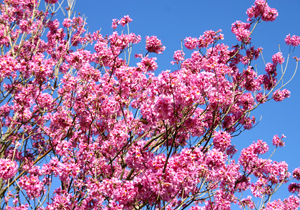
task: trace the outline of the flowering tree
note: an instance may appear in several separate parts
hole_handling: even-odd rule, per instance
[[[251,111],[270,100],[281,101],[290,95],[283,80],[292,51],[300,42],[300,37],[288,35],[285,40],[291,50],[285,59],[280,51],[273,55],[270,63],[266,63],[264,72],[258,73],[253,64],[263,51],[252,46],[251,35],[259,22],[274,21],[278,14],[276,9],[270,7],[265,0],[257,0],[247,11],[248,18],[246,22],[236,21],[231,28],[239,43],[231,48],[219,41],[225,39],[220,31],[206,31],[198,38],[187,37],[184,41],[185,51],[194,50],[188,59],[182,49],[175,52],[172,64],[179,66],[177,71],[163,71],[157,76],[153,73],[158,67],[153,54],[160,54],[166,49],[156,36],[146,37],[146,53],[133,56],[139,61],[130,65],[133,45],[141,41],[141,37],[131,32],[118,34],[115,30],[119,27],[126,27],[132,20],[128,15],[112,22],[113,34],[103,37],[99,31],[87,34],[85,20],[73,13],[74,1],[67,0],[68,7],[63,10],[66,17],[61,23],[54,17],[56,4],[60,10],[63,4],[55,0],[45,0],[46,6],[44,10],[39,9],[40,0],[4,0],[0,5],[0,80],[1,86],[0,105],[0,189],[1,209],[83,209],[230,209],[234,204],[244,209],[297,209],[300,205],[299,193],[300,167],[289,173],[287,164],[262,157],[269,149],[268,145],[260,140],[243,149],[239,155],[230,141],[242,131],[251,129],[257,123]],[[289,191],[295,194],[283,200],[272,200],[272,195],[286,182],[295,179],[289,186]],[[275,135],[273,139],[274,149],[284,146],[283,137]],[[87,45],[93,45],[94,52],[86,50]],[[298,60],[295,56],[296,72]]]

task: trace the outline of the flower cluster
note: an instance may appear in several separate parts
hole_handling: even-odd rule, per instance
[[[233,23],[231,29],[232,33],[234,33],[238,41],[241,41],[246,43],[250,43],[251,39],[250,34],[251,33],[250,30],[251,25],[250,23],[246,23],[239,21],[235,21],[237,22]]]
[[[163,46],[160,40],[155,36],[150,36],[152,37],[147,36],[146,39],[146,50],[151,53],[152,52],[157,53],[155,54],[160,54],[165,50],[165,46]]]
[[[16,162],[14,161],[12,161],[8,159],[0,159],[0,178],[6,180],[11,178],[14,177],[17,172],[18,167],[17,166]]]
[[[149,71],[153,71],[157,69],[158,67],[156,61],[155,63],[156,58],[151,58],[146,57],[142,58],[142,59],[140,63],[137,63],[138,66],[141,70],[145,72]]]
[[[218,131],[217,133],[216,131],[213,139],[214,146],[215,148],[220,150],[221,151],[225,151],[231,144],[231,135],[225,131]]]
[[[255,18],[260,18],[260,16],[262,20],[267,22],[268,21],[273,21],[277,18],[278,14],[277,10],[269,6],[266,0],[255,0],[254,6],[253,6],[247,10],[248,20],[249,22],[253,20]]]
[[[25,190],[29,198],[32,199],[40,196],[44,187],[43,183],[39,180],[38,176],[31,175],[30,177],[26,176],[21,177],[19,183],[20,187]]]
[[[126,16],[125,16],[119,20],[115,19],[112,20],[112,28],[115,29],[116,29],[119,24],[124,27],[125,25],[133,21],[132,20],[127,14]]]
[[[299,45],[300,45],[300,37],[295,35],[294,34],[291,38],[290,34],[286,36],[285,41],[285,42],[287,45],[291,45],[295,47]]]
[[[198,38],[200,39],[189,37],[185,38],[184,43],[185,47],[188,49],[192,50],[198,47],[199,49],[208,47],[210,45],[218,41],[219,40],[223,40],[224,38],[223,34],[221,33],[221,29],[217,31],[214,31],[210,30],[203,32],[205,33]]]
[[[277,63],[282,64],[284,61],[284,59],[281,52],[279,52],[275,54],[272,56],[272,61],[274,65],[279,64]]]
[[[289,98],[290,96],[290,91],[289,91],[286,89],[285,89],[281,91],[280,90],[276,90],[273,94],[273,99],[276,101],[282,101],[286,98]]]
[[[185,53],[181,50],[177,50],[179,51],[175,51],[173,57],[175,61],[171,61],[171,65],[172,63],[174,66],[175,62],[177,65],[179,62],[184,60],[184,57]]]
[[[277,147],[281,147],[285,146],[285,144],[282,139],[286,137],[283,135],[282,135],[280,139],[277,134],[273,137],[272,143],[273,141],[273,145],[275,145]]]

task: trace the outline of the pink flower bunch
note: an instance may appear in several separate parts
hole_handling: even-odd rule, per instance
[[[243,56],[241,60],[242,63],[246,65],[250,63],[252,60],[256,60],[259,56],[260,52],[262,52],[262,48],[260,47],[256,49],[254,47],[250,47],[252,48],[246,50],[246,56]]]
[[[115,19],[112,20],[112,28],[115,29],[116,29],[119,24],[124,27],[125,25],[133,21],[132,20],[129,16],[130,15],[127,15],[125,16],[119,20]]]
[[[184,43],[185,47],[188,49],[192,50],[198,47],[199,49],[208,47],[209,45],[214,43],[218,41],[218,40],[222,40],[224,39],[224,35],[219,32],[221,32],[221,28],[220,30],[216,31],[209,30],[204,32],[205,33],[198,38],[200,39],[189,37],[185,38]]]
[[[285,42],[287,45],[291,45],[295,47],[299,45],[300,45],[300,37],[295,35],[294,34],[291,38],[290,34],[286,36],[285,41]]]
[[[299,181],[300,181],[300,168],[296,168],[295,170],[294,168],[293,174],[293,178],[294,178]]]
[[[213,140],[214,146],[215,148],[220,150],[221,151],[225,151],[231,144],[231,135],[225,131],[217,131],[219,132],[215,132]]]
[[[28,196],[28,197],[32,199],[40,196],[44,187],[43,183],[39,180],[38,176],[31,175],[28,177],[29,176],[24,176],[20,178],[19,183],[20,187],[25,190]]]
[[[119,23],[121,23],[119,24],[123,26],[123,27],[127,24],[133,21],[132,20],[127,14],[126,16],[125,16],[122,18],[121,19]]]
[[[48,26],[49,30],[53,33],[55,33],[57,29],[58,29],[60,24],[58,20],[56,19],[52,21],[50,21],[48,22]]]
[[[263,94],[263,92],[262,94],[261,92],[257,94],[256,97],[257,102],[258,102],[262,104],[266,102],[268,98],[268,96]]]
[[[215,42],[219,40],[223,40],[224,38],[223,34],[219,33],[221,32],[221,28],[220,30],[216,31],[209,30],[204,32],[204,34],[199,37],[198,42],[198,47],[199,49],[208,47],[209,45],[214,43]]]
[[[295,194],[300,195],[300,183],[296,183],[292,182],[294,183],[289,184],[288,188],[289,192],[293,193],[297,193]]]
[[[299,208],[300,203],[300,199],[298,197],[294,196],[290,196],[287,198],[283,200],[285,201],[281,201],[280,199],[272,201],[272,202],[267,203],[265,210],[284,209],[295,210]]]
[[[287,137],[284,136],[283,134],[280,139],[277,134],[273,137],[272,143],[273,141],[273,145],[275,145],[277,147],[281,147],[285,146],[285,144],[282,139]]]
[[[246,206],[251,209],[255,209],[255,205],[253,201],[252,202],[252,198],[251,196],[247,196],[247,198],[240,199],[242,200],[240,201],[239,202],[240,207],[245,209]]]
[[[273,99],[276,101],[282,101],[286,98],[289,98],[290,96],[290,91],[289,91],[286,89],[285,89],[281,91],[280,90],[276,90],[273,94]]]
[[[184,57],[185,53],[181,50],[177,50],[176,52],[175,50],[173,57],[175,61],[171,61],[171,65],[172,63],[174,66],[175,62],[177,64],[180,62],[178,61],[183,61],[184,59]]]
[[[279,52],[275,54],[272,56],[272,61],[274,65],[277,65],[278,63],[281,64],[284,62],[284,57],[283,57],[281,52]]]
[[[253,67],[249,66],[248,67],[246,70],[244,70],[242,75],[244,79],[243,83],[242,83],[246,90],[251,91],[260,90],[261,88],[262,81],[258,78],[257,79],[257,74],[253,69]],[[247,96],[250,97],[250,95]]]
[[[157,39],[157,37],[155,36],[151,36],[153,37],[146,36],[146,47],[147,51],[151,53],[152,52],[157,53],[155,54],[160,54],[165,50],[165,46],[162,45],[161,40]]]
[[[63,26],[67,28],[71,27],[72,21],[71,19],[65,18],[62,24]]]
[[[250,43],[251,38],[250,35],[250,30],[251,24],[242,22],[240,21],[236,21],[236,22],[232,24],[231,31],[231,32],[235,34],[238,41],[244,42],[246,43]]]
[[[153,58],[144,57],[144,59],[143,57],[140,63],[137,63],[138,68],[142,70],[143,72],[154,71],[158,68],[158,66],[156,62],[155,63],[156,58],[155,57]]]
[[[253,170],[251,169],[254,167],[255,167],[259,160],[258,157],[259,154],[263,154],[267,152],[269,148],[267,144],[261,140],[256,141],[258,142],[253,142],[249,147],[245,148],[241,151],[241,154],[239,160],[240,165],[243,166],[245,171]]]
[[[18,168],[18,167],[15,161],[12,161],[8,159],[0,159],[0,178],[6,180],[11,178],[14,177],[17,172]]]
[[[12,57],[8,55],[4,56],[1,56],[0,59],[0,77],[3,78],[10,77],[8,76],[16,77],[16,71],[20,69],[21,67],[20,63],[19,63]]]
[[[253,20],[253,18],[257,18],[261,17],[262,20],[267,22],[268,21],[273,21],[277,18],[278,14],[277,10],[273,8],[270,8],[266,0],[255,0],[254,6],[253,6],[247,10],[248,20],[249,22]]]
[[[186,48],[192,50],[196,49],[197,45],[198,47],[199,42],[197,38],[187,37],[186,39],[185,37],[184,44]]]
[[[57,190],[56,189],[55,194],[52,198],[52,202],[50,203],[46,203],[48,204],[46,208],[46,210],[66,209],[71,209],[72,207],[72,205],[70,201],[72,197],[71,195],[62,190]]]

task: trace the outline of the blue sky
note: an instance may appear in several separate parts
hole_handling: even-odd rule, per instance
[[[254,2],[254,0],[231,0],[227,1],[215,0],[206,1],[202,0],[172,0],[174,1],[164,0],[141,1],[133,0],[124,1],[116,0],[111,1],[87,0],[77,0],[75,8],[75,11],[86,15],[90,32],[101,29],[101,35],[112,34],[111,22],[113,18],[121,19],[124,15],[128,15],[134,20],[130,25],[130,31],[142,36],[142,40],[141,44],[134,47],[134,52],[138,52],[142,49],[144,50],[145,36],[149,36],[156,35],[162,42],[166,49],[162,55],[157,55],[158,68],[157,73],[163,70],[175,70],[177,66],[173,66],[169,63],[173,58],[174,51],[181,49],[181,40],[188,36],[195,37],[199,37],[206,30],[215,30],[222,29],[225,39],[222,41],[230,46],[237,44],[235,37],[231,32],[231,24],[237,20],[246,21],[247,18],[246,11]],[[291,171],[296,167],[300,167],[300,139],[299,135],[300,127],[300,111],[299,107],[300,99],[300,72],[298,72],[295,77],[287,87],[291,92],[291,97],[282,102],[270,102],[261,106],[252,113],[259,119],[262,115],[262,119],[257,127],[250,131],[246,131],[239,136],[233,139],[233,144],[236,144],[240,153],[242,146],[247,146],[258,139],[262,139],[270,144],[270,149],[272,152],[272,138],[276,133],[280,136],[284,133],[287,137],[285,140],[286,146],[277,150],[272,159],[279,161],[283,160],[287,162]],[[254,47],[263,47],[263,54],[266,62],[270,62],[272,55],[278,52],[278,44],[280,44],[284,56],[286,57],[290,48],[284,44],[284,39],[287,34],[295,35],[300,35],[300,15],[299,11],[300,5],[300,0],[276,1],[268,1],[270,6],[275,8],[279,11],[279,16],[276,21],[259,24],[254,33],[252,38]],[[285,81],[289,79],[295,68],[295,61],[292,59],[289,64],[288,70]],[[284,185],[273,198],[286,197],[289,195]],[[258,73],[264,74],[264,66],[261,58],[257,60]],[[293,55],[300,57],[300,48],[296,49]],[[187,58],[193,51],[184,49]],[[139,61],[131,58],[131,66]],[[120,32],[119,26],[117,31]]]

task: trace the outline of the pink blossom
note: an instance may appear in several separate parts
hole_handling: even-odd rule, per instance
[[[250,208],[251,209],[255,209],[255,205],[253,201],[252,202],[252,197],[250,196],[246,197],[248,198],[244,198],[240,201],[239,202],[239,206],[240,204],[242,208],[245,208],[246,206]]]
[[[18,167],[15,161],[12,161],[8,159],[0,159],[0,178],[4,179],[5,180],[9,179],[13,177],[14,177],[17,172]]]
[[[231,31],[235,34],[238,41],[243,41],[241,42],[249,43],[251,39],[250,34],[250,30],[249,30],[251,25],[248,23],[244,23],[240,21],[236,21],[236,22],[232,24]]]
[[[290,96],[290,91],[289,91],[286,89],[285,89],[281,91],[280,90],[276,90],[273,94],[273,99],[276,101],[282,101],[286,98],[289,98]]]
[[[232,158],[234,154],[238,151],[235,147],[235,145],[230,145],[226,150],[226,154],[231,158]]]
[[[275,200],[267,204],[266,208],[265,208],[266,210],[281,209],[286,209],[295,210],[299,208],[300,204],[300,200],[299,198],[294,196],[290,196],[290,197],[286,199],[283,201],[279,200]]]
[[[32,198],[39,197],[41,193],[41,192],[43,189],[43,184],[39,179],[37,176],[31,175],[30,177],[26,176],[21,177],[19,181],[19,184],[22,189],[24,189],[29,197],[29,198],[34,199]]]
[[[72,20],[67,18],[65,19],[64,20],[62,24],[64,27],[69,28],[71,26]]]
[[[175,51],[173,57],[175,61],[170,62],[173,64],[178,63],[180,62],[178,61],[183,61],[184,59],[184,57],[185,53],[181,50],[177,50],[179,51]]]
[[[284,59],[281,52],[279,52],[275,54],[272,56],[272,61],[276,66],[277,63],[282,64],[284,61]]]
[[[115,19],[113,19],[112,22],[112,26],[110,26],[114,29],[116,29],[118,24],[119,24],[119,20]]]
[[[290,184],[289,184],[288,188],[289,192],[294,193],[300,194],[300,183],[292,183]]]
[[[230,146],[231,142],[231,135],[225,131],[217,131],[219,132],[215,132],[213,140],[214,146],[215,148],[221,150],[219,151],[224,151]]]
[[[296,168],[295,170],[294,168],[293,174],[293,178],[294,178],[299,181],[300,179],[300,168]]]
[[[300,37],[295,35],[294,34],[291,38],[290,34],[288,35],[287,35],[285,39],[285,43],[288,45],[291,45],[295,47],[299,45],[300,43]]]
[[[149,71],[153,71],[157,69],[158,67],[156,61],[155,63],[156,58],[152,58],[144,57],[140,63],[137,63],[138,66],[141,70],[145,72]]]
[[[249,22],[253,20],[253,18],[257,18],[261,17],[262,20],[267,22],[269,21],[273,21],[277,18],[278,14],[277,10],[273,8],[270,8],[266,0],[255,0],[254,6],[253,6],[247,10],[248,20]]]
[[[221,32],[221,30],[215,31],[217,32],[210,30],[206,31],[205,30],[204,34],[199,37],[198,44],[198,48],[200,49],[206,47],[207,47],[211,44],[212,44],[217,41],[221,39],[221,40],[224,39],[223,34],[219,33]]]
[[[285,145],[285,143],[281,140],[286,137],[283,135],[282,136],[280,139],[277,134],[273,137],[273,145],[275,145],[277,147],[281,147]]]
[[[123,26],[123,27],[128,23],[132,22],[132,20],[128,15],[126,16],[125,16],[122,18],[121,19],[119,22],[119,24]]]
[[[260,92],[260,94],[259,92],[256,96],[257,103],[258,102],[262,104],[266,102],[267,100],[267,96],[266,95],[262,95],[264,94]]]
[[[156,36],[152,36],[152,37],[147,36],[146,39],[146,48],[148,52],[153,52],[157,54],[161,54],[165,49],[165,45],[164,47],[161,42]]]
[[[186,39],[185,37],[184,44],[186,48],[191,50],[195,49],[198,45],[199,43],[197,38],[187,37]]]

